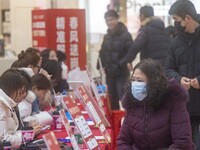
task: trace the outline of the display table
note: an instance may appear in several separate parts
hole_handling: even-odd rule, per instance
[[[92,130],[92,131],[97,140],[97,142],[98,142],[101,149],[102,150],[112,150],[112,145],[113,141],[111,144],[108,144],[104,141],[106,140],[101,139],[97,139],[102,137],[100,132],[98,128],[94,127],[90,129]],[[52,131],[53,131],[55,135],[57,139],[58,139],[62,138],[61,139],[65,138],[68,139],[68,137],[67,133],[64,128],[60,131],[54,131],[52,130],[54,129],[47,130],[40,134],[37,138],[37,139],[41,139],[42,138],[42,134],[43,135]],[[112,129],[107,129],[111,137],[113,137],[113,134]],[[70,146],[72,144],[69,142],[66,143]],[[83,149],[86,149],[86,147],[87,146],[83,145]]]

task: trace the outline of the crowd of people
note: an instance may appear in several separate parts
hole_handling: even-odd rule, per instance
[[[62,74],[66,74],[67,74],[66,65],[62,64],[66,58],[66,54],[62,52],[57,52],[62,60],[58,61],[57,55],[54,50],[46,49],[41,52],[34,48],[29,47],[25,50],[22,50],[17,59],[11,66],[11,68],[7,70],[1,75],[0,80],[0,127],[1,125],[0,134],[0,140],[10,142],[13,148],[19,148],[23,141],[21,129],[26,125],[27,126],[33,127],[34,135],[37,135],[41,131],[43,127],[47,125],[51,125],[53,121],[52,113],[57,110],[52,107],[55,103],[54,99],[56,95],[54,94],[66,93],[69,87],[67,81],[66,75],[63,78]],[[62,65],[66,68],[62,70]],[[65,73],[62,73],[62,71],[66,71]]]
[[[200,17],[197,12],[193,3],[188,0],[176,0],[170,8],[169,13],[174,21],[174,27],[170,26],[166,28],[164,22],[158,17],[154,16],[154,11],[152,6],[144,6],[140,8],[140,15],[141,27],[138,32],[137,37],[133,40],[125,24],[119,21],[120,15],[114,10],[109,10],[104,14],[105,21],[108,27],[107,33],[104,37],[99,54],[97,68],[105,70],[107,88],[109,96],[110,105],[112,110],[120,110],[120,100],[126,112],[122,126],[117,139],[117,149],[122,150],[158,150],[162,149],[175,150],[200,150],[200,133],[199,129],[200,121],[200,38]],[[30,47],[20,53],[17,60],[0,77],[0,141],[10,141],[13,148],[19,148],[23,141],[21,129],[25,124],[33,127],[35,135],[42,130],[43,126],[52,124],[52,112],[56,110],[52,107],[55,94],[65,93],[69,88],[67,77],[68,69],[65,63],[66,59],[66,54],[58,50],[46,49],[41,52],[34,48]],[[140,62],[133,67],[132,62],[140,52]]]
[[[117,140],[117,148],[121,150],[156,150],[160,149],[179,150],[191,150],[195,149],[200,150],[200,95],[200,46],[199,42],[200,38],[200,17],[197,12],[193,3],[188,0],[176,0],[169,9],[169,13],[174,21],[174,26],[169,26],[166,28],[163,21],[154,15],[153,7],[149,6],[144,6],[140,8],[140,14],[141,27],[138,32],[137,36],[134,41],[125,27],[118,19],[119,17],[116,11],[110,10],[105,13],[105,20],[108,27],[107,33],[104,38],[99,54],[102,63],[102,67],[105,71],[108,90],[110,96],[111,108],[114,110],[119,110],[119,100],[126,111],[126,115]],[[132,68],[131,63],[140,51],[140,62]],[[129,70],[134,71],[129,79]],[[96,67],[99,68],[99,63]]]

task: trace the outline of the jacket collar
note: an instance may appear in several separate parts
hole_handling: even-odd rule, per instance
[[[0,101],[2,101],[5,105],[11,109],[17,105],[16,101],[15,103],[14,100],[9,97],[1,88],[0,90]]]
[[[30,90],[28,90],[27,94],[24,100],[28,101],[29,103],[33,103],[36,98],[36,95]]]
[[[35,74],[34,73],[32,69],[27,67],[21,67],[23,68],[19,68],[17,69],[21,70],[25,72],[31,77]]]
[[[158,19],[157,20],[160,18],[153,16],[152,17],[148,17],[144,19],[141,23],[141,26],[143,26],[147,25],[150,21]]]
[[[114,29],[112,30],[108,29],[107,32],[110,36],[114,37],[115,36],[121,35],[122,33],[127,31],[127,27],[121,22],[118,22],[118,23]]]

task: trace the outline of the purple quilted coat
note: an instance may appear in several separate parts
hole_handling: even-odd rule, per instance
[[[188,98],[188,96],[184,89],[174,80],[169,82],[169,88],[167,93],[163,99],[166,103],[157,111],[153,110],[146,101],[139,102],[133,103],[133,99],[127,96],[128,94],[124,96],[122,103],[126,110],[126,114],[117,140],[117,144],[118,150],[193,150],[194,147],[191,136],[191,129],[189,117],[186,106],[186,102]]]

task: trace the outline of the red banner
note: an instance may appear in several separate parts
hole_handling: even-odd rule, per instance
[[[83,70],[85,69],[86,63],[86,38],[85,15],[85,10],[77,9],[50,9],[46,10],[33,10],[32,13],[32,29],[33,47],[42,50],[46,48],[49,48],[55,50],[59,50],[65,52],[67,55],[67,66],[68,66],[70,70],[74,68],[79,67]]]

